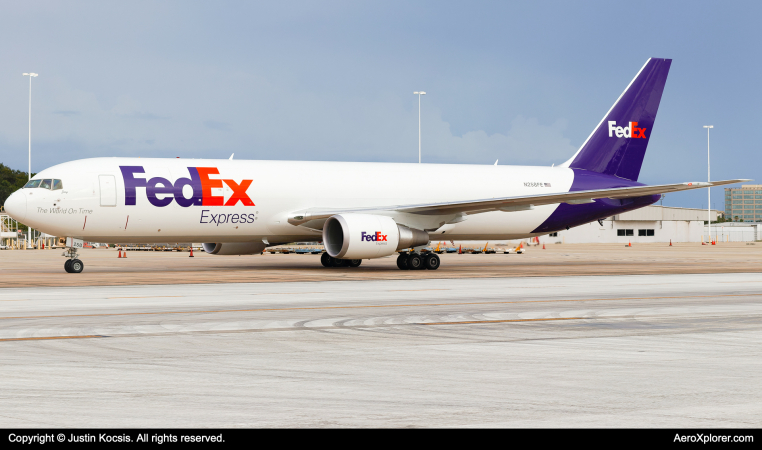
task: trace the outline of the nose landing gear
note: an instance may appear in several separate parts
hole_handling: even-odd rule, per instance
[[[68,257],[64,265],[64,268],[67,273],[80,273],[84,270],[84,265],[81,260],[77,259],[78,255],[75,248],[68,248],[66,252],[64,252],[62,256]]]

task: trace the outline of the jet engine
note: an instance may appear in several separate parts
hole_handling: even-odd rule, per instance
[[[258,254],[265,250],[266,245],[262,242],[235,242],[233,243],[203,243],[202,245],[205,252],[210,254],[219,255],[247,255]]]
[[[323,229],[323,239],[327,253],[332,257],[340,259],[368,259],[392,255],[398,250],[427,244],[430,240],[427,232],[397,224],[392,218],[378,215],[350,213],[335,215],[326,220]]]

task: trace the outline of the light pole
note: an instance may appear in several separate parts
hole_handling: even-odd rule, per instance
[[[23,73],[23,76],[29,76],[29,118],[28,157],[28,179],[31,179],[31,96],[32,78],[39,75],[35,73]],[[31,229],[32,228],[28,227],[27,240],[27,247],[31,241]]]
[[[31,106],[32,78],[39,75],[35,73],[23,73],[23,76],[29,76],[29,82],[30,80],[29,87],[29,136],[28,140],[29,144],[29,154],[28,159],[29,163],[28,170],[29,170],[28,174],[28,178],[31,179]]]
[[[711,221],[711,187],[708,187],[708,224],[707,222],[708,228],[708,236],[711,242],[711,227],[710,229]],[[709,154],[710,156],[709,149],[710,151],[709,142],[709,130],[714,127],[711,125],[707,126],[702,126],[707,129],[707,146],[708,168],[708,182],[712,181],[711,180],[710,175],[710,159]]]
[[[420,114],[421,108],[421,95],[426,95],[426,92],[422,91],[416,91],[413,95],[418,95],[419,105],[419,163],[421,163],[421,112]]]

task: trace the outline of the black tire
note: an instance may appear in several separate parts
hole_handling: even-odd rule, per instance
[[[400,253],[397,259],[397,265],[400,270],[408,270],[408,266],[407,261],[408,255],[405,253]]]
[[[64,268],[67,273],[72,273],[70,267],[72,259],[68,259],[65,261]]]
[[[362,259],[351,259],[353,260],[348,260],[348,266],[351,267],[358,267],[361,265],[362,261]]]
[[[423,259],[420,255],[415,253],[411,253],[407,259],[408,270],[419,270],[424,269]]]
[[[327,252],[322,254],[320,260],[321,260],[321,264],[325,267],[332,267],[332,259],[333,259]]]
[[[440,258],[435,254],[430,254],[432,253],[428,254],[424,257],[424,265],[426,269],[431,270],[436,270],[439,268],[440,264]]]
[[[70,273],[80,273],[83,271],[84,265],[81,260],[77,259],[73,259],[75,260],[71,260],[70,267]]]
[[[346,267],[348,264],[348,260],[340,259],[336,258],[332,258],[332,267]]]

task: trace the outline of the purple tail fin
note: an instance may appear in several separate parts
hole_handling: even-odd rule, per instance
[[[651,58],[646,63],[575,155],[562,166],[593,171],[634,181],[638,178],[672,60]]]

